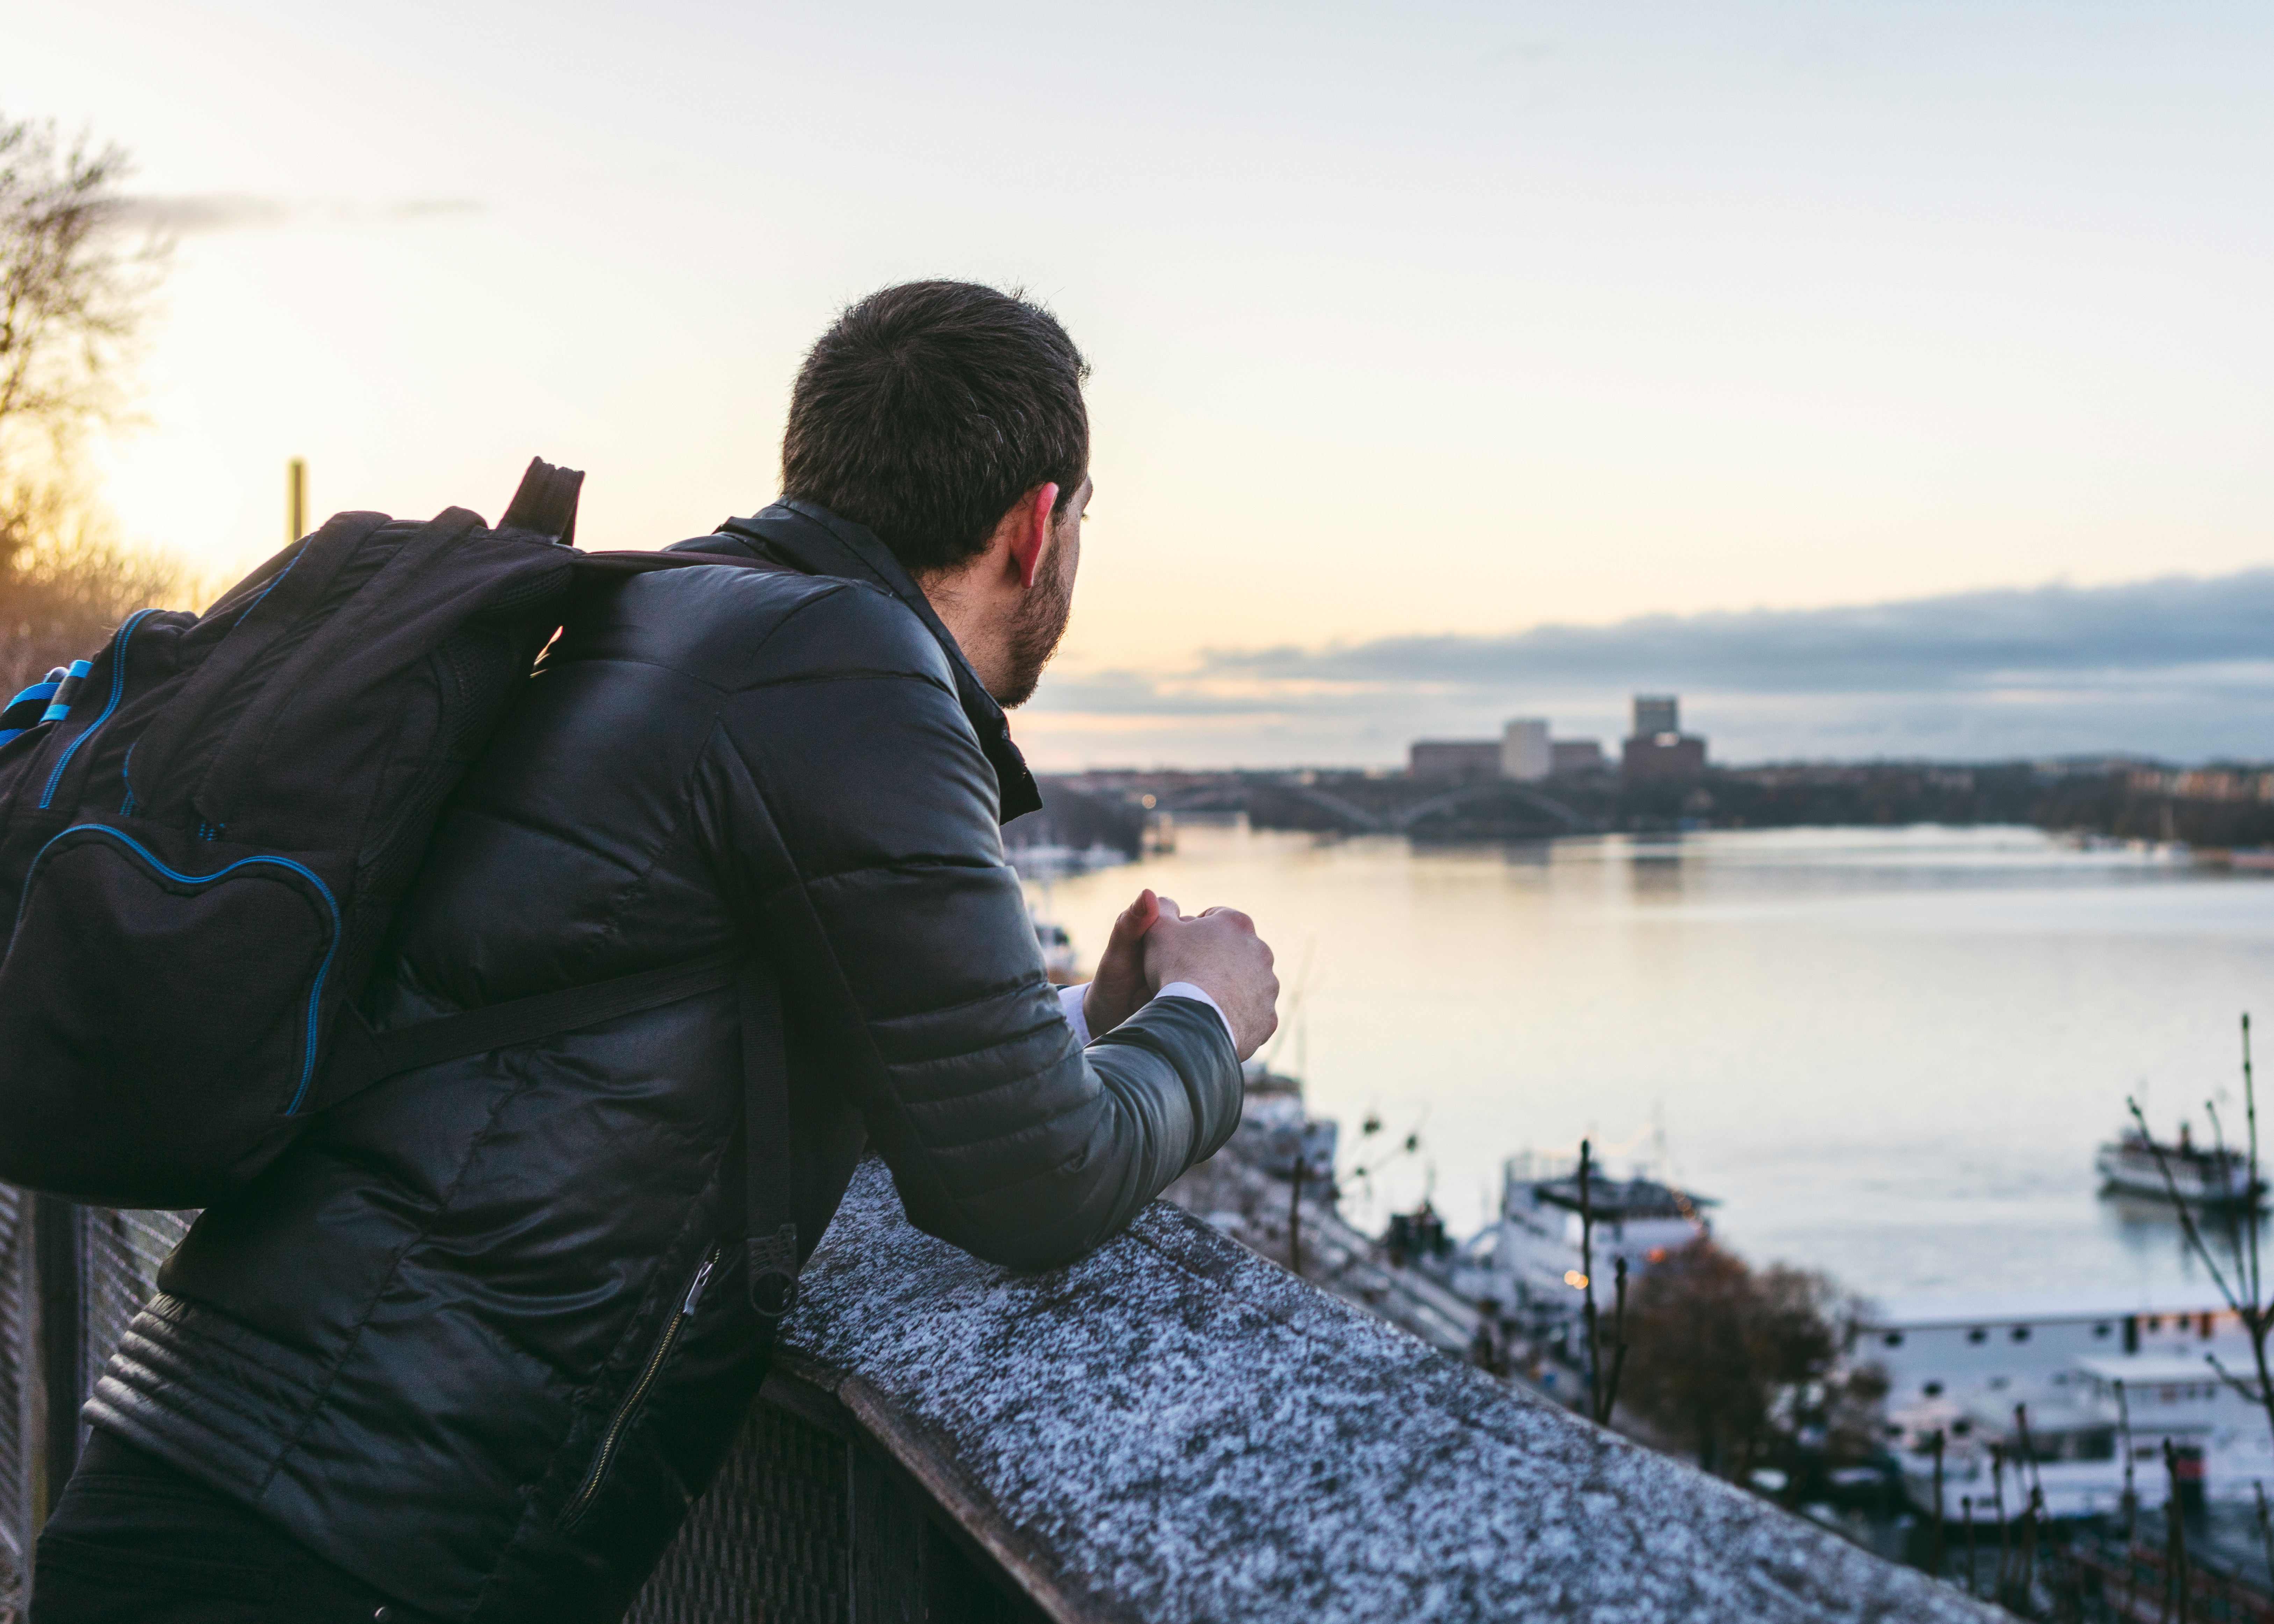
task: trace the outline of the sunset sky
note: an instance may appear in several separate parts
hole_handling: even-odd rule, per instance
[[[1675,687],[1719,757],[2090,751],[2274,756],[2274,478],[2272,12],[2245,5],[1691,4],[1127,6],[402,4],[378,8],[0,0],[0,112],[87,127],[138,154],[134,190],[179,238],[149,357],[147,424],[105,455],[125,531],[229,573],[281,543],[285,460],[308,457],[315,508],[497,509],[532,452],[587,469],[586,545],[659,545],[769,500],[788,383],[801,351],[845,303],[885,282],[934,274],[1022,284],[1059,312],[1092,359],[1097,496],[1067,652],[1016,729],[1040,763],[1390,763],[1408,740],[1547,713],[1563,733],[1615,734],[1631,689]]]

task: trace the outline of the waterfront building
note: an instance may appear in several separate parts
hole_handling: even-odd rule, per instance
[[[1537,782],[1556,772],[1576,771],[1602,765],[1603,756],[1596,741],[1560,741],[1550,738],[1550,723],[1545,718],[1520,718],[1508,720],[1499,740],[1419,740],[1409,744],[1408,777],[1465,782],[1499,778],[1522,782]]]
[[[1626,780],[1702,778],[1706,770],[1706,740],[1681,733],[1678,695],[1637,695],[1632,701],[1633,733],[1623,744],[1622,774]]]
[[[2168,1440],[2180,1456],[2183,1476],[2213,1499],[2251,1500],[2255,1483],[2274,1484],[2274,1440],[2263,1408],[2238,1395],[2218,1377],[2212,1358],[2240,1376],[2255,1376],[2246,1328],[2212,1287],[2153,1294],[2121,1289],[1890,1299],[1866,1308],[1855,1324],[1848,1357],[1879,1367],[1889,1380],[1885,1428],[1915,1504],[1933,1507],[1933,1435],[1942,1435],[1944,1515],[1957,1517],[1966,1499],[1987,1505],[1996,1491],[1994,1447],[2010,1463],[2026,1457],[2037,1462],[2050,1515],[2069,1516],[2116,1510],[2127,1486],[2144,1508],[2163,1505],[2170,1489],[2163,1447]]]
[[[2213,1287],[2206,1285],[2191,1291],[2150,1295],[2135,1289],[2082,1288],[2055,1292],[1886,1298],[1867,1309],[1857,1320],[1850,1357],[1879,1365],[1889,1379],[1889,1403],[2039,1385],[2065,1385],[2081,1358],[2190,1359],[2199,1372],[2209,1373],[2202,1357],[2214,1354],[2233,1368],[2251,1363],[2247,1333]]]
[[[1554,768],[1548,722],[1545,719],[1519,718],[1508,721],[1504,727],[1500,753],[1500,776],[1519,782],[1537,781],[1548,776]]]

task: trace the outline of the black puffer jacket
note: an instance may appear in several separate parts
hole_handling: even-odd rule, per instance
[[[384,1026],[665,965],[749,942],[783,971],[801,1237],[809,1250],[838,1202],[865,1138],[886,1158],[913,1222],[945,1239],[1017,1267],[1069,1260],[1118,1230],[1172,1177],[1227,1139],[1239,1113],[1239,1071],[1221,1020],[1201,1003],[1163,999],[1083,1052],[1063,1022],[996,826],[1000,796],[1034,797],[1000,717],[904,572],[869,532],[807,507],[775,506],[759,518],[771,554],[810,574],[693,568],[636,578],[583,605],[447,816],[366,1005]],[[419,1609],[453,1620],[601,1620],[619,1613],[710,1475],[763,1374],[769,1342],[742,1278],[739,1024],[729,990],[555,1038],[392,1079],[322,1118],[241,1198],[206,1212],[166,1268],[90,1402],[90,1418],[260,1512],[323,1557]]]

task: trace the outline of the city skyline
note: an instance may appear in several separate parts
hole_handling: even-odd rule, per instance
[[[1510,716],[1547,717],[1559,737],[1621,738],[1636,694],[1681,693],[1685,729],[1712,735],[1717,763],[1804,759],[1998,759],[2127,755],[2179,762],[2274,757],[2274,660],[2266,657],[2264,628],[2274,623],[2274,569],[2205,579],[2176,577],[2091,588],[2056,585],[1814,610],[1636,617],[1608,627],[1544,626],[1496,636],[1390,637],[1343,647],[1210,650],[1179,673],[1061,675],[1047,682],[1019,726],[1040,763],[1053,768],[1110,764],[1395,766],[1413,739],[1496,736]],[[1052,755],[1058,738],[1075,740],[1087,754]]]

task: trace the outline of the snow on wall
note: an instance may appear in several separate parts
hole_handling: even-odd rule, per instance
[[[786,1351],[859,1380],[1017,1535],[1016,1545],[1066,1614],[1167,1624],[1584,1619],[1593,1624],[1747,1624],[2007,1618],[1728,1485],[1502,1384],[1301,1282],[1178,1210],[1158,1202],[1126,1234],[1073,1267],[1020,1276],[953,1249],[909,1226],[881,1163],[866,1162],[805,1276]]]

